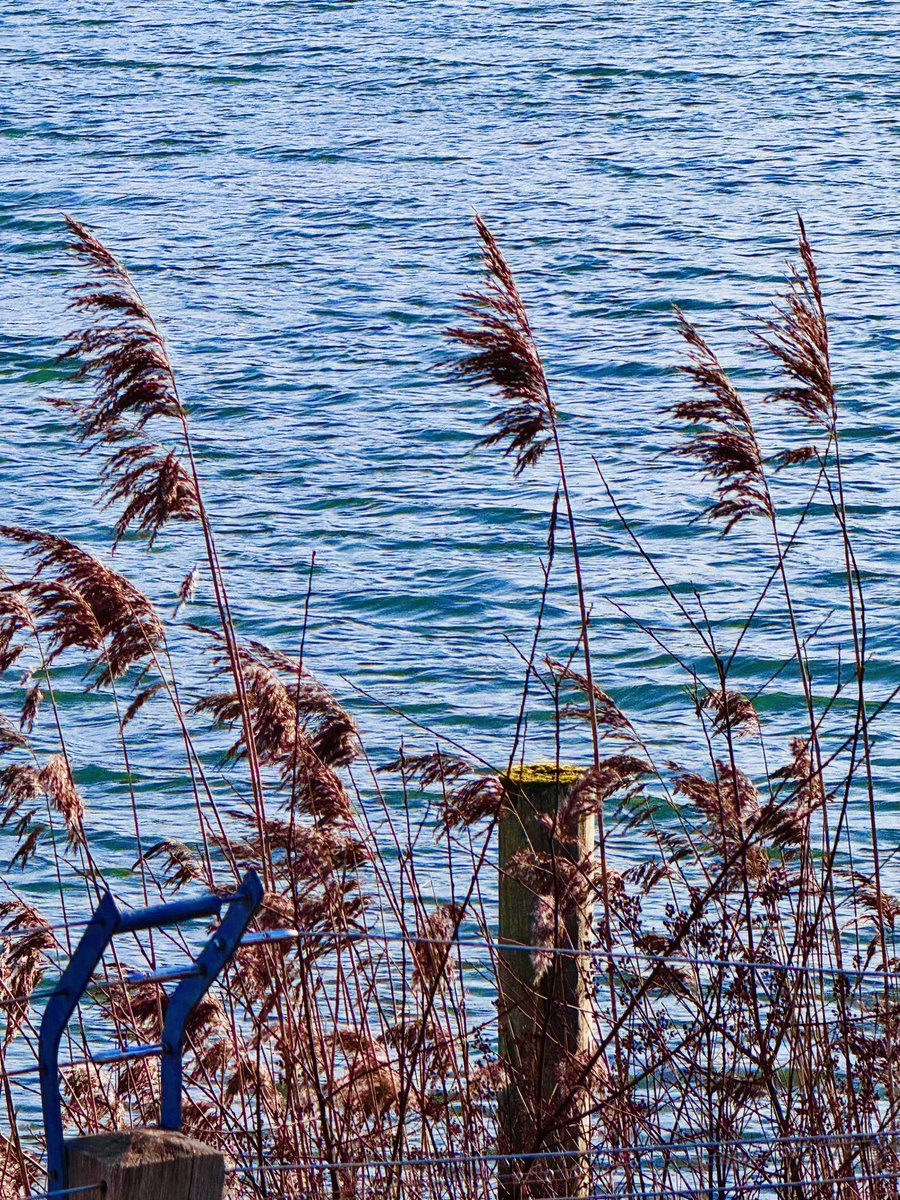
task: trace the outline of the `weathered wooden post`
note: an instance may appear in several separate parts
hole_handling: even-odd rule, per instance
[[[587,1197],[589,1136],[584,1088],[565,1101],[575,1074],[589,1054],[597,1034],[590,995],[590,954],[550,954],[546,971],[537,969],[533,949],[503,948],[503,943],[529,947],[579,951],[589,948],[592,911],[588,902],[559,904],[561,892],[571,877],[571,863],[580,863],[595,849],[596,821],[594,815],[582,816],[563,831],[557,817],[570,788],[583,773],[578,768],[539,763],[517,769],[501,780],[506,798],[499,826],[499,1050],[507,1081],[500,1098],[498,1139],[500,1153],[512,1156],[500,1162],[499,1200],[524,1200],[528,1197]],[[547,1154],[548,1158],[514,1158],[518,1155]]]
[[[74,1190],[95,1183],[105,1200],[222,1200],[225,1175],[224,1156],[219,1152],[179,1132],[157,1129],[142,1129],[133,1131],[107,1133],[73,1139],[66,1142],[67,1187]]]

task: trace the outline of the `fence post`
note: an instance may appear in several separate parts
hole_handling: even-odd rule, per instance
[[[178,1132],[156,1129],[139,1129],[134,1131],[107,1133],[71,1139],[66,1144],[67,1174],[66,1186],[70,1189],[96,1184],[104,1200],[222,1200],[225,1174],[224,1157],[220,1152]],[[94,1194],[85,1192],[86,1200]]]
[[[548,912],[538,913],[540,888],[523,877],[521,851],[531,848],[545,865],[537,868],[549,893],[566,879],[564,860],[578,863],[594,850],[597,826],[593,815],[580,818],[574,839],[555,828],[557,812],[570,787],[583,773],[577,768],[538,763],[518,768],[502,779],[505,799],[499,825],[499,1051],[506,1079],[499,1101],[498,1151],[504,1155],[563,1152],[558,1158],[500,1160],[499,1200],[523,1200],[527,1197],[583,1197],[589,1195],[589,1134],[584,1091],[578,1092],[554,1127],[542,1132],[542,1127],[570,1090],[566,1085],[595,1042],[596,1026],[591,1003],[590,956],[558,955],[549,958],[549,968],[539,976],[532,950],[502,949],[503,942],[529,946],[546,945]],[[570,911],[563,907],[551,928],[554,947],[581,950],[590,945],[591,908],[584,904]]]

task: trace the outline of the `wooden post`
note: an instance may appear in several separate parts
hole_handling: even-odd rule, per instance
[[[595,850],[596,817],[582,817],[566,836],[557,825],[557,815],[569,789],[582,773],[579,768],[540,763],[518,769],[501,780],[506,797],[499,827],[499,1050],[507,1081],[500,1096],[498,1140],[501,1155],[562,1151],[560,1157],[535,1160],[511,1158],[500,1163],[499,1200],[525,1200],[529,1197],[583,1197],[589,1195],[589,1136],[584,1091],[578,1093],[552,1125],[550,1119],[571,1089],[566,1086],[595,1043],[596,1027],[592,1010],[589,955],[557,955],[550,957],[548,969],[538,976],[532,950],[501,949],[504,942],[530,946],[546,945],[548,918],[555,947],[582,950],[590,945],[591,907],[585,903],[574,908],[541,902],[539,895],[556,893],[567,877],[565,860],[578,863]],[[537,881],[523,882],[522,850],[537,854]],[[537,928],[538,905],[544,904],[542,939]]]
[[[92,1184],[98,1184],[97,1200],[102,1193],[105,1200],[222,1200],[224,1188],[224,1157],[220,1152],[178,1132],[156,1129],[139,1129],[127,1132],[116,1132],[82,1137],[66,1142],[67,1188],[76,1188]],[[91,1200],[92,1193],[84,1192],[85,1200]]]

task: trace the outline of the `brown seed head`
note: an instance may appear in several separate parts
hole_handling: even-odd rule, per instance
[[[776,305],[776,317],[765,324],[757,339],[776,359],[791,382],[770,395],[769,400],[786,404],[810,424],[832,433],[836,420],[836,400],[829,353],[829,336],[822,292],[812,251],[802,219],[798,218],[801,267],[791,266],[789,291],[780,305]],[[783,463],[801,461],[815,453],[815,447],[805,447],[783,457]]]
[[[123,265],[94,235],[76,221],[65,218],[73,239],[70,247],[88,267],[88,280],[76,289],[71,308],[87,319],[67,337],[69,345],[60,360],[78,362],[75,379],[90,378],[94,385],[93,399],[82,403],[65,400],[50,401],[73,416],[78,439],[107,453],[103,473],[107,486],[107,503],[124,506],[116,526],[116,543],[131,526],[152,540],[169,520],[194,521],[201,516],[193,476],[183,468],[179,452],[146,436],[147,423],[174,423],[174,434],[183,442],[185,416],[162,335]]]
[[[20,586],[28,594],[37,625],[48,640],[47,662],[51,662],[66,649],[76,647],[96,653],[93,666],[99,667],[95,684],[100,687],[119,677],[133,664],[148,656],[163,640],[164,628],[150,601],[131,583],[111,568],[63,537],[2,525],[0,535],[25,547],[27,554],[36,559],[37,565],[31,578]]]
[[[487,279],[482,291],[464,294],[461,312],[473,322],[469,327],[455,327],[448,330],[448,336],[469,351],[455,366],[456,376],[474,387],[486,386],[496,390],[507,406],[489,422],[497,428],[479,444],[490,445],[507,442],[505,453],[516,455],[515,475],[537,461],[551,442],[556,413],[525,308],[510,268],[485,222],[477,216],[475,222],[482,245],[482,253]]]
[[[68,843],[71,848],[84,842],[84,804],[72,778],[68,761],[62,754],[50,757],[39,772],[39,781],[55,810],[62,816],[66,830]]]
[[[675,417],[691,426],[700,427],[676,453],[698,459],[706,477],[715,481],[718,500],[706,510],[713,520],[724,520],[726,533],[743,517],[759,514],[771,516],[772,509],[764,472],[762,456],[748,409],[716,355],[698,331],[680,311],[676,310],[679,329],[689,348],[689,362],[680,369],[691,378],[701,396],[676,404],[670,411]]]

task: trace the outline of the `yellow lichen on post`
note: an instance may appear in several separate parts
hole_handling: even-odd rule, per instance
[[[575,782],[582,776],[584,769],[578,766],[566,764],[557,764],[550,761],[540,761],[530,764],[518,764],[511,769],[507,775],[501,776],[501,783],[506,787],[519,785],[544,784],[555,786],[568,786]]]
[[[565,802],[584,770],[574,766],[540,762],[516,768],[500,779],[506,796],[499,827],[499,1045],[506,1081],[500,1100],[499,1127],[500,1151],[512,1157],[500,1164],[499,1200],[519,1200],[524,1196],[580,1197],[588,1195],[588,1138],[584,1090],[570,1086],[594,1044],[595,1028],[590,997],[590,956],[578,953],[589,948],[592,913],[589,889],[572,885],[594,852],[597,819],[591,814],[567,814]],[[512,1156],[548,1152],[547,1159],[516,1159]]]

